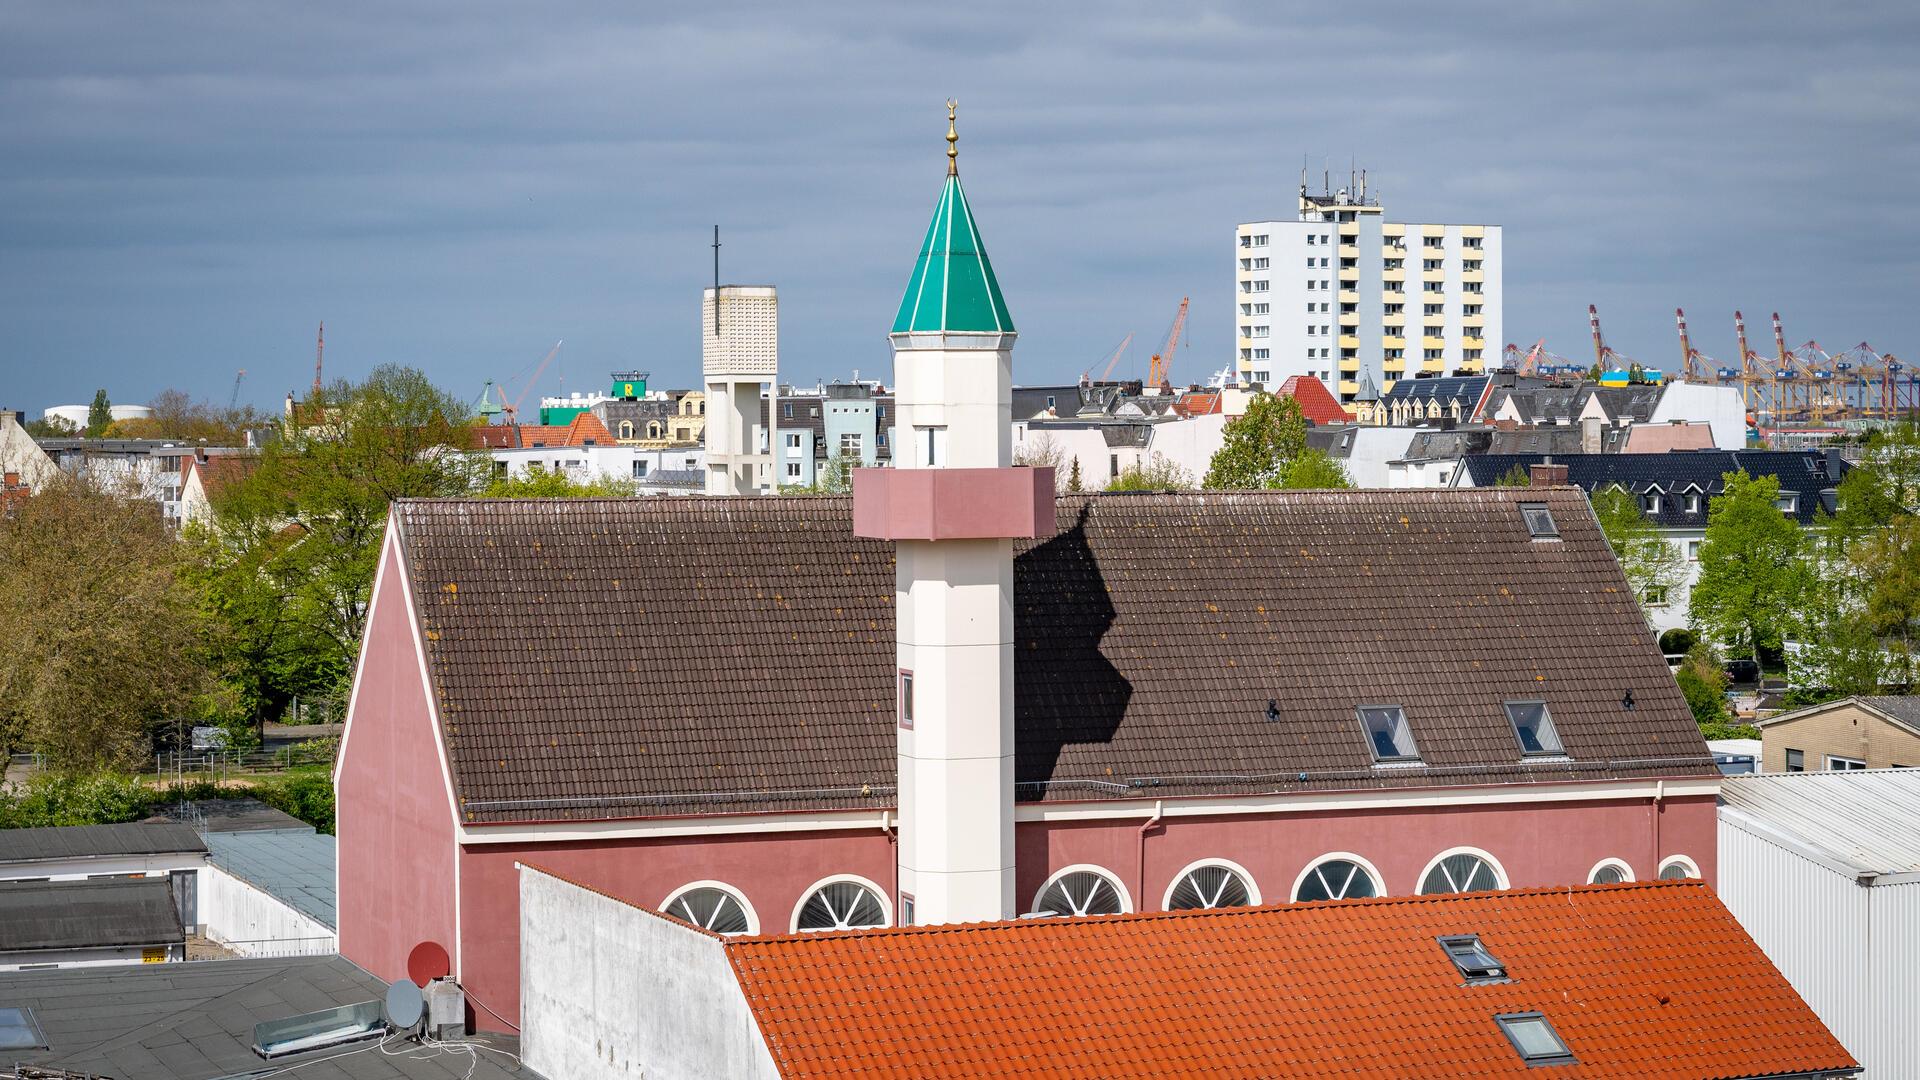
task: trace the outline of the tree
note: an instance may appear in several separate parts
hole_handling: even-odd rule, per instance
[[[1675,673],[1676,681],[1697,723],[1703,726],[1728,720],[1725,698],[1728,676],[1717,652],[1707,642],[1699,642],[1689,652],[1686,659]]]
[[[113,421],[110,402],[106,390],[102,388],[97,390],[89,409],[85,433],[88,438],[98,438],[103,436]]]
[[[150,416],[115,421],[106,429],[109,436],[123,438],[160,438],[199,442],[217,446],[245,446],[247,431],[267,427],[269,422],[251,406],[220,407],[203,400],[197,401],[183,391],[168,388],[149,401]]]
[[[1790,624],[1798,604],[1812,577],[1801,557],[1806,543],[1798,525],[1778,508],[1779,482],[1776,476],[1753,477],[1739,470],[1724,475],[1725,491],[1714,499],[1700,553],[1700,576],[1692,591],[1689,621],[1697,629],[1746,657],[1777,653],[1783,648],[1782,629]]]
[[[78,437],[83,433],[81,428],[63,417],[57,416],[45,416],[40,419],[27,422],[23,428],[29,436],[36,439],[65,438]]]
[[[1525,487],[1532,487],[1530,471],[1526,466],[1516,463],[1495,480],[1494,486],[1506,488]]]
[[[1920,636],[1920,518],[1902,513],[1882,529],[1855,542],[1848,552],[1862,601],[1854,621],[1877,659],[1889,653],[1900,683],[1911,683],[1914,677],[1916,641]]]
[[[0,524],[0,633],[9,646],[0,652],[0,757],[21,745],[46,755],[57,769],[75,771],[134,767],[147,758],[153,733],[190,708],[206,685],[198,649],[200,621],[179,573],[183,554],[151,501],[123,497],[76,478],[61,476],[43,487]]]
[[[782,493],[801,495],[844,495],[852,492],[852,471],[861,465],[860,459],[835,453],[819,469],[813,482],[808,485],[788,485],[781,488]]]
[[[1262,393],[1254,396],[1245,414],[1228,422],[1223,429],[1223,444],[1210,461],[1203,485],[1207,490],[1254,490],[1274,486],[1285,466],[1306,449],[1306,423],[1297,401],[1290,397]]]
[[[1108,492],[1192,490],[1194,482],[1193,474],[1162,454],[1153,453],[1147,462],[1130,465],[1105,488]]]
[[[437,389],[418,370],[384,365],[359,384],[338,383],[325,393],[325,422],[290,426],[283,439],[267,444],[252,475],[215,498],[211,536],[196,547],[210,612],[221,620],[231,645],[220,650],[223,673],[259,714],[271,715],[296,694],[342,700],[360,642],[390,503],[400,498],[460,496],[473,492],[492,462],[467,452],[470,423],[464,401]]]
[[[631,480],[619,477],[597,476],[580,481],[561,471],[531,470],[520,476],[496,475],[478,493],[481,498],[565,498],[633,496],[637,494],[637,485]]]
[[[1049,432],[1028,430],[1028,436],[1012,454],[1012,463],[1017,466],[1038,467],[1051,467],[1055,469],[1056,491],[1067,490],[1068,474],[1062,465],[1066,457],[1065,447]],[[1074,470],[1078,468],[1077,458],[1074,463]]]
[[[1270,486],[1279,489],[1301,490],[1314,489],[1348,489],[1354,486],[1342,465],[1324,452],[1312,449],[1304,449],[1284,464]]]
[[[1659,598],[1663,604],[1666,592],[1679,583],[1684,571],[1682,553],[1664,538],[1654,523],[1647,518],[1633,495],[1621,488],[1613,487],[1593,494],[1592,501],[1594,512],[1614,554],[1644,611],[1656,606],[1649,598]]]
[[[1072,459],[1066,486],[1067,492],[1078,493],[1084,491],[1080,462],[1077,456]]]

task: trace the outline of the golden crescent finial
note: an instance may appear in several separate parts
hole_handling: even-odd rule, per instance
[[[957,100],[949,98],[946,102],[949,115],[949,129],[946,135],[946,139],[949,144],[947,153],[949,160],[948,176],[957,175],[957,142],[958,138],[955,122],[957,106]]]

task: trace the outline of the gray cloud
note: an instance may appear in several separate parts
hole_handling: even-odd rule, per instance
[[[386,360],[416,363],[462,394],[523,367],[561,337],[567,385],[592,386],[612,366],[650,367],[661,385],[696,379],[696,293],[708,274],[707,229],[724,225],[726,276],[782,286],[784,368],[796,381],[887,368],[885,333],[942,173],[942,98],[962,99],[962,168],[1022,335],[1017,371],[1029,381],[1071,378],[1132,330],[1138,367],[1184,294],[1194,297],[1190,342],[1175,375],[1198,380],[1230,357],[1228,236],[1237,221],[1288,213],[1301,158],[1360,159],[1397,218],[1497,222],[1507,227],[1508,338],[1583,354],[1586,303],[1599,304],[1614,346],[1657,365],[1673,362],[1672,307],[1686,306],[1699,347],[1731,354],[1731,309],[1784,313],[1789,337],[1917,354],[1911,305],[1920,247],[1920,131],[1909,104],[1920,97],[1920,11],[1906,5],[1747,3],[1244,5],[843,5],[0,3],[0,403],[29,408],[84,399],[97,384],[132,402],[170,384],[223,399],[235,368],[248,368],[247,397],[266,403],[309,379],[312,324],[328,320],[330,370],[353,375]]]

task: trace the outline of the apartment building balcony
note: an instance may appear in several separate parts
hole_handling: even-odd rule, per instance
[[[1339,381],[1339,393],[1344,397],[1349,399],[1357,395],[1359,391],[1358,383],[1353,380],[1343,379]]]
[[[1444,371],[1446,363],[1444,359],[1423,360],[1421,362],[1421,371],[1424,373],[1440,373]]]
[[[1383,371],[1392,374],[1402,374],[1406,369],[1406,362],[1404,358],[1388,358],[1383,360],[1382,367]]]
[[[1338,227],[1339,235],[1344,238],[1355,237],[1359,236],[1359,226],[1357,222],[1341,222]]]
[[[1338,346],[1344,349],[1349,348],[1358,349],[1360,344],[1357,336],[1346,334],[1341,334],[1338,339]]]
[[[1358,267],[1343,267],[1338,270],[1338,276],[1343,292],[1350,286],[1357,286],[1359,274]]]
[[[1339,257],[1357,259],[1360,254],[1359,248],[1357,244],[1342,243],[1339,247],[1337,253]]]
[[[1403,336],[1395,335],[1385,335],[1382,339],[1382,348],[1399,348],[1404,349],[1406,346],[1406,341]]]
[[[1485,340],[1481,333],[1471,330],[1467,330],[1463,335],[1463,346],[1467,348],[1485,348]]]
[[[1461,320],[1463,327],[1470,328],[1483,328],[1485,324],[1485,316],[1481,314],[1464,315]]]
[[[1354,358],[1343,358],[1339,360],[1339,369],[1342,373],[1353,374],[1357,374],[1360,369],[1360,360],[1356,357]]]
[[[1431,335],[1422,337],[1421,348],[1426,349],[1432,349],[1445,348],[1447,343],[1444,337]]]
[[[1357,290],[1349,289],[1341,289],[1338,294],[1338,302],[1345,304],[1357,304],[1360,300]]]
[[[1403,283],[1406,279],[1406,270],[1402,268],[1400,269],[1386,269],[1382,271],[1382,278],[1383,282],[1390,282]]]
[[[1444,268],[1428,269],[1423,268],[1421,272],[1421,280],[1424,282],[1445,282],[1447,275]]]
[[[1484,270],[1462,270],[1460,278],[1462,282],[1477,283],[1484,283],[1486,279]]]
[[[1250,337],[1242,336],[1237,339],[1237,348],[1242,349],[1249,349],[1253,347],[1253,339]]]
[[[1358,312],[1342,312],[1339,316],[1339,322],[1342,327],[1357,327],[1359,324],[1359,316]]]

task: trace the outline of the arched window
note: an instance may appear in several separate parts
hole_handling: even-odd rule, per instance
[[[1035,900],[1034,911],[1063,916],[1101,915],[1121,913],[1130,910],[1130,903],[1123,887],[1115,877],[1103,868],[1077,864],[1058,871],[1039,892]]]
[[[1658,874],[1660,880],[1673,880],[1696,879],[1702,876],[1696,863],[1685,855],[1673,855],[1662,861]]]
[[[851,875],[838,875],[819,882],[804,894],[794,913],[792,927],[795,932],[881,927],[888,925],[889,906],[880,887],[869,880]]]
[[[736,889],[718,881],[697,881],[681,887],[668,897],[660,907],[664,913],[715,933],[725,935],[758,934],[758,923],[751,907]]]
[[[1418,890],[1420,894],[1440,894],[1474,892],[1508,888],[1504,872],[1490,854],[1477,849],[1463,847],[1448,850],[1435,858],[1422,873]]]
[[[1251,875],[1242,867],[1226,860],[1212,859],[1193,863],[1176,876],[1167,893],[1163,905],[1167,910],[1189,910],[1244,906],[1260,902],[1258,890]]]
[[[661,437],[662,425],[657,421],[650,421],[647,427],[647,437],[650,439],[657,439]]]
[[[619,424],[619,438],[624,439],[632,439],[634,436],[634,426],[631,420],[622,420]]]
[[[1590,872],[1588,880],[1589,884],[1615,884],[1634,880],[1634,874],[1630,866],[1622,860],[1615,858],[1608,858],[1595,865]]]
[[[1384,890],[1378,871],[1364,859],[1349,853],[1339,852],[1324,856],[1306,868],[1295,883],[1292,898],[1295,902],[1374,897],[1382,894]]]

